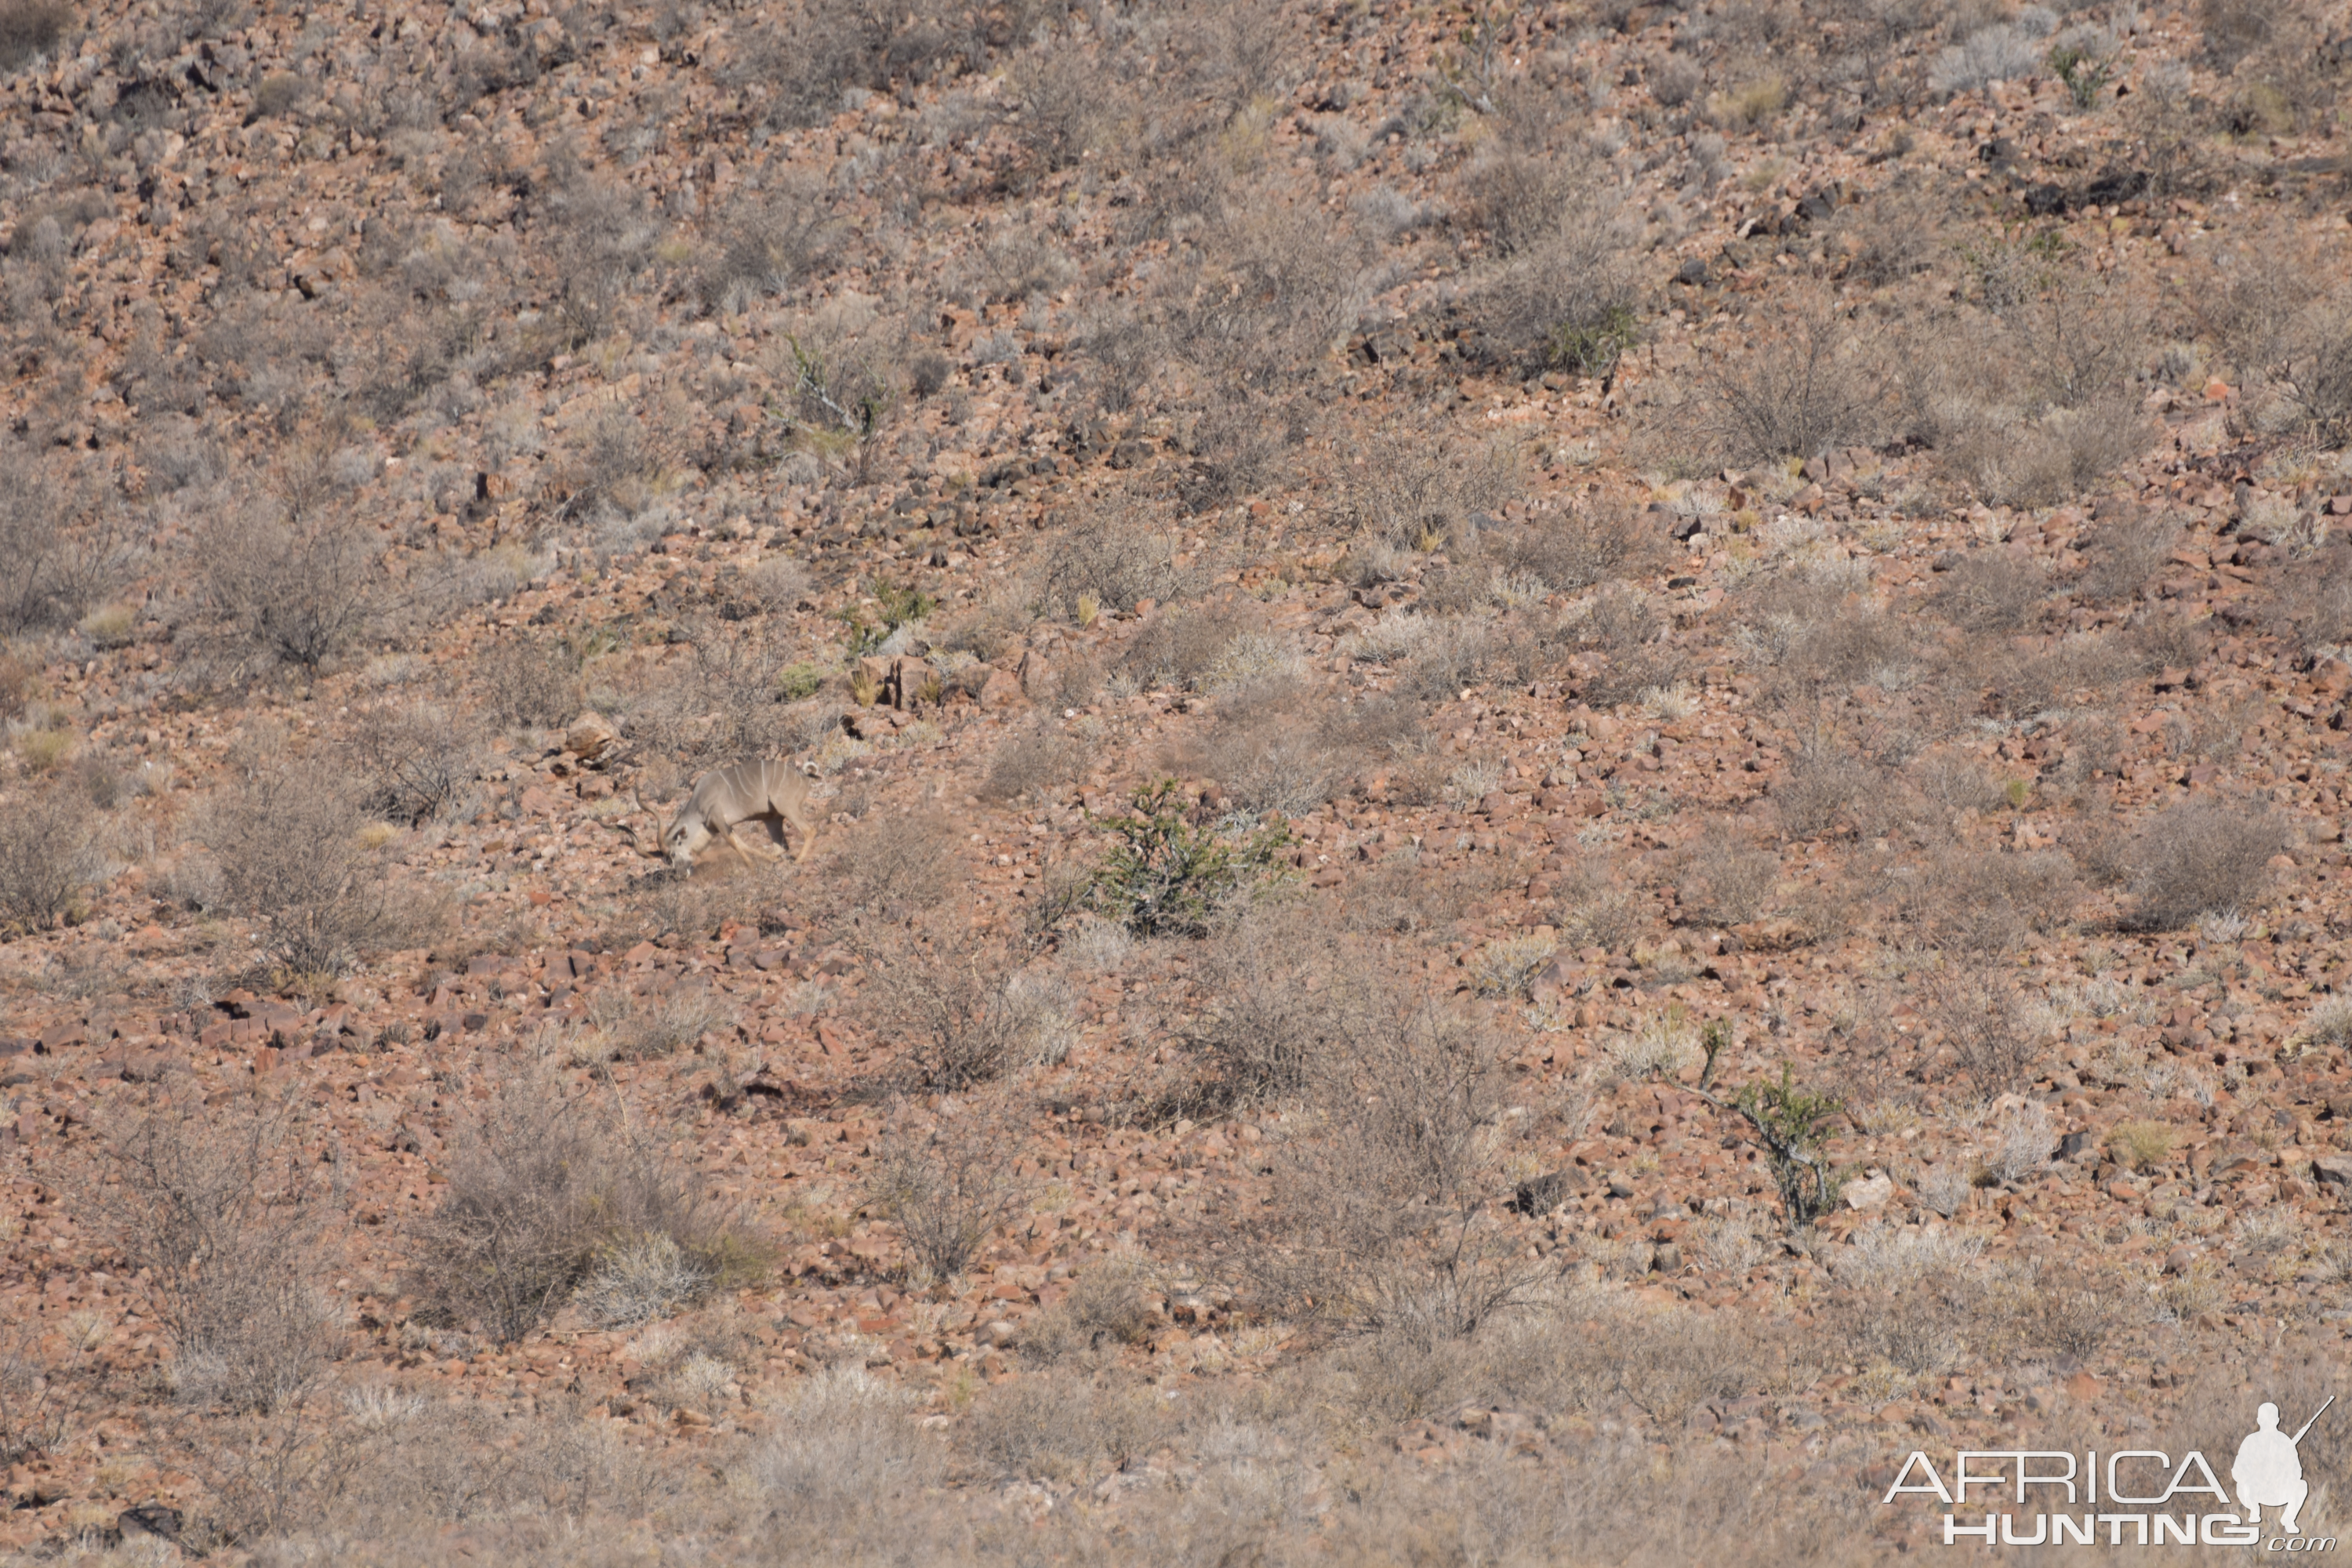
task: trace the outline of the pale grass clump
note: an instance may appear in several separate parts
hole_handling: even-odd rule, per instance
[[[1339,651],[1355,662],[1384,665],[1395,663],[1412,657],[1428,642],[1433,624],[1424,616],[1395,608],[1384,613],[1378,620],[1342,639]]]
[[[2055,1141],[2049,1111],[2039,1103],[2029,1103],[2011,1111],[2000,1127],[1995,1151],[1987,1163],[1988,1171],[2002,1182],[2017,1182],[2048,1163]]]
[[[1645,1016],[1633,1029],[1610,1040],[1605,1048],[1622,1070],[1631,1077],[1673,1076],[1698,1059],[1698,1033],[1696,1027],[1678,1006]]]
[[[1473,963],[1473,978],[1479,995],[1514,997],[1522,996],[1534,975],[1549,962],[1557,947],[1551,940],[1532,934],[1499,939],[1486,945]]]
[[[2149,1120],[2133,1120],[2117,1124],[2108,1135],[2108,1147],[2117,1163],[2133,1171],[2144,1171],[2166,1163],[2179,1141],[2179,1131],[2165,1122]]]
[[[604,1328],[626,1328],[668,1315],[699,1297],[710,1285],[711,1273],[707,1264],[686,1252],[671,1236],[656,1232],[632,1237],[606,1250],[574,1298],[589,1320]]]
[[[1686,684],[1677,683],[1672,686],[1644,689],[1636,699],[1639,705],[1654,717],[1664,721],[1674,722],[1686,719],[1698,710],[1698,700]]]
[[[2322,998],[2306,1016],[2304,1033],[2306,1039],[2315,1046],[2352,1047],[2352,996],[2338,994]]]
[[[1749,1221],[1736,1215],[1718,1215],[1703,1220],[1693,1228],[1697,1238],[1697,1256],[1707,1269],[1740,1278],[1766,1258],[1766,1247]]]
[[[1859,1289],[1900,1289],[1927,1278],[1964,1269],[1979,1260],[1985,1245],[1983,1237],[1950,1226],[1892,1226],[1882,1222],[1873,1224],[1854,1233],[1850,1247],[1835,1265],[1840,1281]]]
[[[1304,668],[1304,658],[1289,638],[1269,634],[1245,633],[1233,638],[1213,662],[1202,681],[1203,689],[1213,692],[1229,692],[1301,674]]]
[[[2273,1253],[2300,1243],[2306,1232],[2306,1222],[2292,1206],[2280,1205],[2244,1214],[2233,1221],[2231,1233],[2231,1244],[2237,1250],[2256,1255]]]
[[[1487,761],[1476,761],[1465,763],[1452,771],[1446,781],[1446,795],[1449,802],[1465,808],[1474,806],[1502,786],[1503,772],[1500,764]]]
[[[1969,1173],[1957,1163],[1947,1162],[1922,1169],[1912,1186],[1921,1204],[1948,1219],[1966,1203],[1972,1189]]]

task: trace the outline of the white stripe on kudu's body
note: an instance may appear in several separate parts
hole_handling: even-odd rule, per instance
[[[751,857],[733,834],[742,822],[759,819],[772,823],[780,838],[787,826],[800,842],[794,861],[803,860],[813,843],[813,831],[805,811],[811,791],[809,780],[790,763],[782,761],[745,761],[710,771],[698,779],[689,796],[661,834],[659,855],[681,869],[690,868],[695,855],[720,839],[749,865]]]

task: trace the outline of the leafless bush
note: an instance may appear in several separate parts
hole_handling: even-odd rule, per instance
[[[2134,899],[2132,921],[2144,929],[2168,930],[2185,926],[2203,913],[2236,910],[2257,897],[2270,879],[2268,861],[2287,847],[2291,828],[2275,812],[2243,803],[2202,799],[2171,806],[2146,824],[2131,847],[2129,888]]]
[[[2211,312],[2222,345],[2239,369],[2299,423],[2333,446],[2342,446],[2352,434],[2352,289],[2329,284],[2327,270],[2284,263],[2272,247],[2261,245],[2232,267]]]
[[[1007,801],[1067,784],[1083,776],[1087,760],[1084,751],[1072,737],[1050,724],[1038,724],[1005,740],[993,755],[982,792],[985,798]]]
[[[1120,667],[1141,684],[1168,684],[1184,689],[1197,689],[1205,680],[1245,623],[1227,606],[1213,605],[1156,616],[1140,629],[1120,658]]]
[[[1185,1036],[1186,1046],[1201,1057],[1206,1074],[1202,1093],[1213,1103],[1229,1106],[1269,1096],[1290,1097],[1306,1087],[1311,1064],[1338,1048],[1344,1026],[1334,1012],[1331,987],[1338,976],[1328,944],[1304,914],[1278,908],[1251,912],[1214,931],[1196,978],[1202,994],[1200,1011]]]
[[[1034,173],[1046,174],[1075,165],[1099,133],[1111,106],[1103,91],[1103,68],[1076,46],[1055,39],[1033,49],[1013,67],[1013,82],[1021,96],[1021,116],[1015,132]]]
[[[919,910],[938,908],[967,873],[956,825],[942,814],[917,814],[906,816],[875,816],[861,823],[839,852],[828,858],[827,867],[840,899],[850,908],[868,910],[887,921],[899,921]]]
[[[1138,1258],[1105,1258],[1090,1264],[1074,1279],[1067,1294],[1054,1307],[1030,1320],[1019,1342],[1024,1357],[1051,1363],[1078,1354],[1139,1343],[1147,1338],[1153,1324],[1148,1278]]]
[[[764,297],[782,292],[825,268],[838,233],[838,222],[830,195],[813,181],[788,179],[778,187],[742,197],[727,211],[697,279],[698,294],[705,310],[730,316]]]
[[[1600,655],[1599,668],[1580,683],[1580,695],[1593,707],[1606,708],[1638,700],[1645,691],[1673,687],[1683,676],[1686,663],[1681,650],[1667,640],[1670,625],[1658,615],[1648,595],[1632,587],[1612,584],[1595,596],[1571,626],[1577,646]]]
[[[14,1466],[55,1453],[68,1443],[89,1413],[89,1391],[79,1374],[90,1346],[69,1335],[62,1358],[44,1353],[40,1323],[19,1321],[0,1340],[0,1460]]]
[[[654,998],[614,987],[599,994],[589,1008],[589,1021],[611,1054],[634,1059],[667,1056],[697,1043],[705,1033],[730,1031],[736,1021],[732,1009],[706,987],[681,985]]]
[[[944,1280],[962,1273],[997,1226],[1013,1215],[1025,1187],[1012,1173],[1020,1131],[1007,1105],[971,1101],[921,1131],[902,1118],[886,1140],[867,1181],[868,1189],[898,1226],[914,1258],[932,1279]]]
[[[0,805],[0,927],[39,930],[54,926],[73,910],[78,894],[101,872],[103,864],[98,847],[99,822],[85,801],[76,799],[70,788],[59,784],[39,791],[22,786]]]
[[[1034,1007],[1013,984],[1014,967],[1004,951],[976,942],[940,941],[926,951],[907,944],[876,965],[866,1002],[877,1023],[901,1045],[896,1069],[913,1085],[939,1090],[956,1090],[997,1079],[1024,1062],[1037,1023]]]
[[[1780,858],[1767,851],[1742,848],[1728,838],[1711,836],[1703,847],[1685,858],[1677,891],[1682,908],[1690,914],[1723,924],[1741,924],[1756,920],[1769,907],[1780,872]]]
[[[641,196],[627,185],[598,179],[572,162],[552,173],[547,200],[549,221],[541,227],[554,283],[554,319],[562,327],[565,346],[576,349],[604,336],[612,326],[615,310],[652,259],[660,231]]]
[[[0,586],[0,636],[15,636],[72,623],[106,591],[120,563],[115,534],[97,522],[68,528],[65,499],[46,478],[37,457],[12,442],[0,447],[0,556],[12,563]],[[0,24],[0,48],[5,48],[5,24]]]
[[[1277,1202],[1259,1225],[1242,1265],[1265,1305],[1412,1347],[1467,1338],[1530,1300],[1542,1273],[1501,1228],[1487,1202],[1499,1181],[1493,1132],[1506,1110],[1496,1044],[1472,1023],[1426,1006],[1409,1005],[1368,989],[1333,1002],[1339,1023],[1325,1032],[1332,1046],[1302,1064],[1312,1116],[1301,1117],[1278,1151]]]
[[[156,1094],[110,1131],[105,1151],[111,1183],[101,1198],[102,1213],[119,1243],[142,1269],[152,1270],[153,1296],[174,1352],[170,1373],[183,1399],[264,1412],[301,1400],[325,1374],[341,1315],[319,1288],[324,1267],[320,1247],[342,1197],[327,1181],[338,1167],[317,1158],[302,1107],[289,1100],[208,1108],[197,1101]]]
[[[297,772],[291,764],[274,764],[227,788],[213,804],[205,835],[221,868],[229,907],[268,922],[264,951],[294,971],[333,973],[352,967],[363,954],[400,933],[404,916],[383,868],[359,841],[366,818],[350,794],[333,778]]]
[[[2032,420],[1989,415],[1958,421],[1941,442],[1948,465],[1986,500],[2000,505],[2048,505],[2082,492],[2139,454],[2148,444],[2152,428],[2126,391],[2119,391],[2076,405],[2052,407]]]
[[[1962,951],[1997,954],[2014,947],[2024,931],[2051,935],[2069,921],[2084,890],[2072,861],[2061,851],[1993,852],[1951,854],[1939,860],[1933,875],[1925,879],[1919,920],[1937,940]]]
[[[459,815],[477,792],[479,762],[476,734],[462,718],[436,706],[419,701],[377,706],[362,713],[353,744],[353,761],[366,784],[362,809],[389,821],[415,826],[438,816]]]
[[[819,1523],[840,1515],[873,1511],[903,1519],[910,1501],[939,1470],[941,1456],[919,1426],[911,1397],[894,1382],[871,1375],[863,1367],[834,1366],[794,1383],[774,1407],[771,1436],[753,1456],[749,1473],[762,1500],[772,1503],[782,1519]]]
[[[590,1093],[575,1095],[550,1076],[518,1074],[472,1112],[453,1140],[446,1190],[435,1210],[416,1225],[413,1258],[414,1289],[443,1320],[509,1343],[534,1329],[616,1252],[663,1237],[713,1288],[745,1282],[758,1272],[757,1251],[687,1171],[675,1164],[647,1132],[636,1132]]]
[[[1455,539],[1476,540],[1478,529],[1472,517],[1496,511],[1516,492],[1517,481],[1507,455],[1491,446],[1429,438],[1424,432],[1396,429],[1379,433],[1350,456],[1340,474],[1340,502],[1349,520],[1372,541],[1402,551],[1431,552]]]
[[[1818,838],[1843,825],[1851,825],[1857,804],[1875,784],[1874,770],[1860,755],[1832,742],[1824,741],[1804,747],[1790,758],[1770,794],[1783,836],[1791,839]]]
[[[224,512],[198,538],[196,571],[202,592],[237,671],[255,674],[283,664],[311,671],[324,667],[376,625],[388,604],[372,539],[363,526],[346,515],[317,515],[300,523],[282,522],[254,509]]]
[[[1606,374],[1637,339],[1640,294],[1633,262],[1639,236],[1617,193],[1591,188],[1541,210],[1559,215],[1553,227],[1534,234],[1473,297],[1470,309],[1482,334],[1481,351],[1495,361],[1532,370],[1560,368],[1593,376]]]
[[[1555,592],[1574,593],[1603,582],[1638,574],[1643,563],[1662,552],[1662,531],[1627,507],[1596,503],[1585,510],[1542,518],[1518,528],[1493,531],[1486,541],[1487,551],[1507,571],[1528,574]]]
[[[2014,982],[1997,970],[1955,967],[1932,977],[1923,988],[1924,1009],[1942,1033],[1958,1068],[1986,1099],[2020,1090],[2030,1085],[2043,1057],[2043,1043]]]
[[[1104,610],[1130,612],[1141,599],[1167,605],[1195,591],[1195,574],[1176,563],[1177,537],[1139,509],[1110,504],[1071,525],[1046,551],[1040,599],[1056,614],[1073,617],[1082,597]]]
[[[1694,434],[1741,462],[1768,463],[1790,457],[1812,457],[1832,448],[1876,442],[1889,424],[1889,384],[1878,348],[1834,317],[1811,310],[1798,314],[1788,334],[1768,340],[1702,374],[1697,397],[1685,410]]]
[[[12,71],[37,55],[55,48],[71,19],[70,7],[61,0],[5,0],[0,6],[0,71]]]
[[[2179,525],[2175,520],[2132,517],[2102,523],[2081,548],[2089,563],[2075,588],[2077,595],[2095,603],[2110,604],[2131,600],[2162,570],[2179,536]]]
[[[499,639],[478,661],[488,711],[497,723],[507,728],[542,728],[565,723],[580,711],[580,662],[567,648],[552,642],[520,637]]]
[[[1977,552],[1967,555],[1944,574],[1929,602],[1937,611],[1965,629],[1980,633],[2008,633],[2025,629],[2039,618],[2048,590],[2047,577],[2037,563],[2021,562],[2004,553]]]
[[[1142,1387],[1118,1383],[1095,1384],[1084,1372],[1057,1370],[1020,1377],[998,1385],[973,1411],[968,1429],[960,1435],[965,1449],[994,1473],[1067,1481],[1085,1478],[1099,1468],[1117,1471],[1164,1442],[1171,1422],[1163,1402]]]

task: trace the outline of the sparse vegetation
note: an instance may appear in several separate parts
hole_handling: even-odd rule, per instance
[[[2352,720],[2352,304],[2340,267],[2347,68],[2340,16],[2246,0],[2162,8],[1886,0],[1404,6],[470,7],[464,19],[0,1],[0,1168],[2,1558],[101,1559],[1318,1563],[1893,1560],[1937,1545],[1932,1499],[1884,1504],[1886,1451],[2232,1449],[2256,1388],[2300,1422],[2345,1375],[2346,1248],[2328,1237],[2352,1080],[2345,731]],[[709,769],[752,758],[809,773],[814,852],[656,864],[644,834]],[[2305,1436],[2314,1494],[2342,1495],[2352,1424]]]

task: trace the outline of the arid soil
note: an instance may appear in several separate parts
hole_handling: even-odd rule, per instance
[[[1885,1493],[1911,1451],[2200,1449],[2220,1470],[2268,1399],[2291,1432],[2344,1384],[2352,1298],[2352,868],[2343,837],[2352,656],[2352,177],[2341,122],[2352,23],[2342,6],[1774,3],[812,10],[498,5],[341,12],[0,1],[0,931],[1,1547],[28,1561],[1617,1563],[1721,1554],[1855,1563],[1942,1547],[1942,1505]],[[790,758],[811,784],[814,844],[755,820],[681,871],[653,849],[698,776],[740,757]],[[2352,1505],[2352,1412],[2339,1403],[2300,1446],[2315,1535]]]

